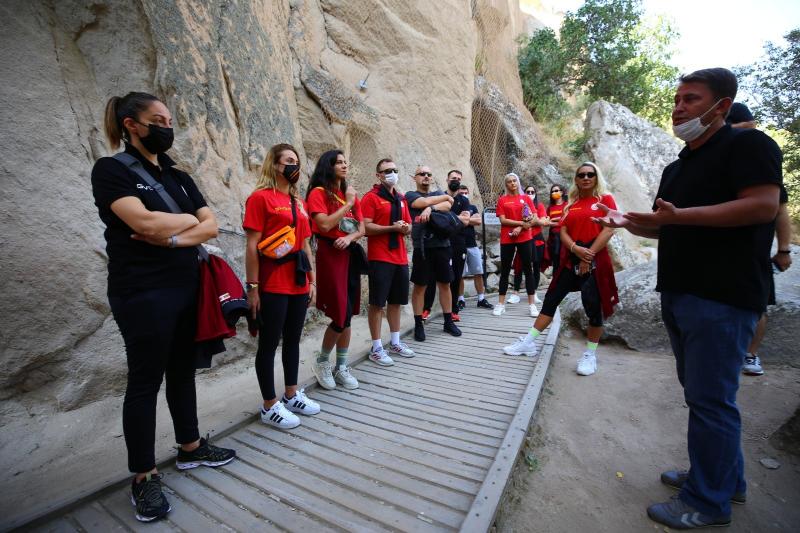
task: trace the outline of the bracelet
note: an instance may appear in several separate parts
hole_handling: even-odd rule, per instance
[[[170,248],[174,248],[177,246],[178,242],[177,236],[175,235],[173,235],[169,237],[169,246]]]
[[[777,253],[780,254],[790,254],[791,252],[791,250],[778,250]]]

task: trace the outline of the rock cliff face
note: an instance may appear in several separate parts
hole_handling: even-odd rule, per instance
[[[472,139],[475,131],[477,49],[485,50],[487,72],[499,99],[517,108],[521,102],[513,39],[523,26],[516,1],[333,0],[145,1],[9,0],[0,9],[6,21],[2,35],[0,110],[4,133],[0,148],[5,195],[0,199],[2,290],[7,302],[0,317],[0,417],[71,409],[103,396],[119,393],[124,385],[124,351],[106,300],[106,259],[102,230],[90,191],[89,176],[94,160],[109,153],[102,134],[102,110],[108,97],[139,89],[161,96],[175,116],[176,140],[171,155],[195,178],[226,231],[214,242],[234,266],[241,269],[243,241],[240,231],[244,203],[266,151],[275,142],[291,142],[299,149],[306,174],[323,151],[337,146],[349,154],[352,180],[362,193],[373,183],[373,163],[384,156],[394,157],[402,171],[401,187],[409,189],[415,165],[430,164],[440,181],[451,167],[464,170],[467,183],[474,186]],[[542,176],[549,159],[527,111],[518,109],[517,130],[525,130],[526,172]],[[220,361],[252,353],[253,347],[242,334]],[[496,168],[510,171],[519,163],[504,151]]]

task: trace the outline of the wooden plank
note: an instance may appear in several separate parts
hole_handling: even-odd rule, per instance
[[[25,527],[24,530],[33,533],[77,533],[80,531],[69,519],[69,515],[65,515],[54,519],[38,526],[31,528]]]
[[[379,479],[371,473],[355,473],[341,466],[340,457],[335,457],[330,461],[326,461],[311,453],[279,443],[249,432],[237,432],[233,438],[289,465],[293,465],[305,472],[312,478],[327,480],[333,484],[340,484],[355,492],[359,492],[364,496],[390,502],[393,507],[414,517],[420,515],[456,530],[464,518],[464,513],[445,506],[435,501],[421,497],[416,490],[407,491]],[[426,485],[418,482],[414,485]]]
[[[126,531],[122,524],[112,515],[107,512],[98,502],[92,502],[79,507],[70,512],[71,517],[79,524],[82,529],[88,532]]]
[[[411,411],[438,416],[443,416],[457,420],[464,425],[479,426],[481,431],[492,430],[494,435],[504,434],[508,423],[491,417],[486,417],[485,413],[481,415],[474,415],[466,413],[462,410],[452,410],[446,404],[442,407],[432,405],[415,397],[401,393],[391,397],[374,391],[366,387],[361,387],[351,391],[341,391],[337,389],[330,392],[346,395],[358,396],[362,398],[368,398],[374,401],[389,403],[394,406],[406,408]]]
[[[145,524],[138,521],[135,517],[135,508],[131,502],[130,488],[126,488],[114,491],[105,497],[100,499],[99,502],[104,509],[115,517],[127,528],[134,531],[147,528],[148,533],[152,531],[157,533],[179,531],[174,526],[167,521],[163,520],[156,521]],[[169,494],[166,494],[167,499],[169,500]]]
[[[505,434],[503,430],[473,422],[465,422],[460,416],[439,410],[434,414],[419,409],[415,406],[407,406],[385,401],[385,398],[374,399],[360,393],[358,389],[351,391],[334,390],[322,392],[318,391],[314,396],[321,398],[326,396],[354,402],[367,407],[381,409],[390,413],[414,417],[472,433],[502,439]]]
[[[164,484],[175,492],[183,499],[195,506],[203,509],[205,513],[222,523],[238,531],[281,531],[267,517],[263,517],[242,505],[237,504],[216,488],[209,487],[199,482],[196,478],[190,477],[188,473],[175,472],[164,478]]]
[[[488,411],[513,415],[517,404],[507,405],[511,402],[503,402],[495,400],[466,391],[462,391],[451,389],[434,390],[424,387],[420,387],[399,377],[393,378],[383,376],[367,371],[363,371],[359,368],[354,370],[357,378],[361,381],[386,388],[419,395],[420,397],[441,400],[456,404],[461,404]]]
[[[333,413],[329,410],[319,413],[315,418],[374,436],[380,437],[398,444],[402,444],[420,451],[425,451],[445,457],[450,457],[462,463],[481,469],[487,468],[492,461],[485,455],[474,454],[435,443],[433,439],[427,439],[418,438],[425,435],[408,435],[404,433],[379,427],[359,420],[360,417],[346,418]]]
[[[358,392],[367,392],[371,395],[378,397],[387,401],[404,401],[413,404],[418,404],[423,406],[419,408],[428,408],[435,412],[439,410],[452,411],[455,416],[467,416],[487,419],[487,423],[496,424],[496,427],[505,427],[512,417],[511,415],[494,412],[491,417],[486,417],[486,411],[481,407],[476,408],[464,405],[463,403],[456,402],[452,399],[445,401],[426,397],[413,393],[404,392],[366,383],[359,385]]]
[[[352,413],[360,413],[367,416],[373,416],[380,420],[386,420],[407,434],[422,432],[440,436],[449,440],[436,439],[449,445],[452,439],[488,448],[485,453],[493,456],[495,449],[499,446],[502,439],[497,437],[484,435],[466,430],[460,429],[449,423],[433,422],[421,419],[414,414],[404,413],[400,410],[395,409],[389,410],[385,404],[377,403],[370,405],[363,401],[356,401],[355,397],[345,398],[339,397],[320,392],[315,395],[325,402],[323,409],[330,410],[330,406],[335,406]],[[465,451],[475,452],[479,449],[469,449]]]
[[[461,456],[462,461],[481,466],[485,463],[485,459],[494,457],[497,447],[469,442],[458,437],[450,437],[446,435],[437,427],[434,433],[432,424],[419,424],[405,423],[401,420],[396,422],[393,420],[400,417],[383,418],[379,413],[371,413],[369,409],[363,409],[359,412],[354,411],[353,406],[339,406],[329,402],[321,415],[331,415],[343,420],[357,422],[363,425],[382,430],[395,434],[407,435],[443,448],[447,448],[447,453],[455,457]]]
[[[295,484],[273,475],[253,463],[261,464],[263,455],[240,445],[230,437],[222,441],[233,447],[238,446],[237,455],[245,460],[234,461],[222,467],[225,472],[255,487],[259,487],[271,497],[277,498],[279,502],[292,508],[300,509],[309,516],[317,517],[347,532],[368,533],[374,531],[388,531],[375,521],[369,519],[352,509],[342,506],[322,497],[316,495]]]
[[[203,531],[221,531],[228,528],[221,523],[208,516],[200,509],[194,506],[189,502],[181,498],[174,492],[167,495],[171,503],[172,509],[168,515],[168,521],[184,531],[190,532]]]
[[[509,427],[509,431],[491,468],[461,528],[464,532],[487,532],[492,525],[501,499],[511,475],[515,462],[523,443],[544,383],[560,328],[561,316],[557,310],[537,366],[530,379],[530,386],[523,397],[518,410]]]
[[[329,450],[347,454],[368,465],[381,466],[388,471],[403,473],[416,478],[468,496],[470,502],[480,486],[478,481],[459,475],[465,466],[451,460],[425,453],[418,453],[401,446],[394,447],[392,443],[360,434],[347,440],[343,438],[332,436],[318,429],[308,428],[309,424],[305,424],[291,431],[292,435]],[[254,423],[248,429],[253,432],[261,433],[261,427]],[[483,479],[482,471],[476,470],[478,478]],[[321,424],[334,429],[336,428],[322,422]],[[457,465],[450,469],[450,464]],[[265,432],[271,428],[263,428]]]
[[[502,382],[514,386],[517,394],[527,386],[518,382],[527,380],[535,365],[535,357],[528,357],[508,356],[500,351],[487,356],[478,356],[447,354],[439,354],[431,358],[435,361],[455,366],[480,365],[479,368],[499,369],[477,378],[485,383],[492,382]],[[508,361],[513,361],[518,364],[511,366],[501,364]],[[505,376],[516,378],[514,382],[507,380]]]
[[[274,499],[269,495],[269,488],[257,487],[246,483],[220,469],[207,469],[200,468],[187,471],[191,478],[195,478],[205,485],[213,488],[241,507],[249,509],[257,516],[265,518],[278,527],[287,531],[297,530],[321,532],[336,531],[333,527],[313,519],[306,514]],[[241,430],[233,435],[239,435],[247,431]],[[201,531],[193,528],[189,529],[183,528],[189,531]]]
[[[427,368],[434,372],[445,371],[458,372],[475,377],[481,378],[506,380],[510,382],[525,385],[528,375],[521,377],[518,372],[510,371],[503,369],[498,369],[491,364],[477,361],[469,363],[463,362],[456,363],[445,359],[438,359],[435,356],[431,357],[415,357],[402,362],[403,365],[409,365],[422,368]]]
[[[519,371],[530,370],[534,363],[528,358],[503,357],[502,348],[506,345],[511,343],[517,338],[492,343],[491,346],[484,347],[477,345],[476,341],[472,340],[467,340],[474,349],[470,352],[455,350],[449,345],[437,340],[425,341],[425,349],[431,353],[433,357],[445,357],[459,361],[463,360],[485,362],[496,364],[500,367],[513,371]]]
[[[424,390],[457,397],[459,402],[465,400],[477,401],[483,404],[489,404],[504,407],[503,411],[512,413],[518,402],[518,397],[496,397],[485,390],[477,390],[459,383],[438,382],[421,388],[414,374],[405,374],[405,369],[423,374],[427,373],[432,377],[442,374],[457,378],[475,378],[473,374],[451,367],[447,370],[446,365],[419,361],[404,367],[399,367],[387,373],[385,369],[381,375],[383,379],[387,380],[398,386],[410,386],[417,390]],[[367,374],[375,375],[379,370],[372,365],[361,365],[355,369],[356,375]],[[492,382],[497,387],[502,387],[505,381],[493,378]]]
[[[440,531],[444,525],[426,522],[394,505],[394,501],[387,501],[377,496],[374,492],[361,492],[347,483],[341,485],[329,482],[319,475],[315,476],[297,467],[291,468],[270,452],[258,451],[240,445],[237,449],[241,451],[241,459],[256,468],[267,471],[285,481],[299,486],[306,492],[325,498],[338,505],[355,511],[390,529],[425,531]]]
[[[398,470],[396,463],[398,458],[383,453],[379,459],[374,454],[361,452],[361,455],[351,455],[345,446],[338,449],[331,449],[292,433],[271,430],[254,424],[249,428],[247,432],[288,449],[306,454],[382,483],[419,496],[440,504],[456,511],[464,511],[470,507],[474,495],[442,486],[434,480],[427,479],[426,474],[430,473],[431,469],[421,470],[417,464],[409,471]],[[237,438],[244,433],[237,433]],[[340,445],[346,444],[339,441]]]
[[[424,383],[430,385],[446,384],[451,387],[464,389],[468,388],[483,396],[493,396],[502,397],[513,400],[518,400],[525,388],[515,389],[518,385],[505,383],[499,380],[486,380],[482,382],[476,378],[456,372],[438,372],[434,375],[429,371],[408,365],[398,367],[382,368],[370,367],[369,372],[378,373],[387,377],[402,377],[415,383]]]

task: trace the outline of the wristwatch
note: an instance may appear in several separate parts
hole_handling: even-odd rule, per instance
[[[778,250],[777,253],[780,254],[790,254],[791,252],[791,250]]]
[[[256,282],[247,282],[245,285],[246,291],[248,291],[248,292],[252,289],[257,289],[258,287],[258,283]]]

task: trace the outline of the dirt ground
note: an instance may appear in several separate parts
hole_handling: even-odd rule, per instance
[[[529,438],[528,461],[518,466],[497,521],[497,532],[616,532],[666,530],[648,519],[645,508],[652,503],[666,500],[676,492],[661,484],[658,475],[664,470],[688,466],[685,435],[689,409],[684,404],[671,355],[635,352],[619,345],[601,344],[598,353],[598,373],[588,378],[575,375],[574,366],[584,347],[582,335],[563,330]],[[800,401],[800,368],[770,366],[767,361],[763,377],[742,376],[738,402],[743,416],[743,439],[748,485],[748,502],[742,506],[734,505],[731,532],[800,531],[800,458],[774,449],[766,439],[793,413]],[[766,469],[758,461],[769,456],[782,464],[777,470]]]

